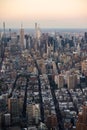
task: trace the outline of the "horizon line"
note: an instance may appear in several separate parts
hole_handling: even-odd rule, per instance
[[[40,27],[40,29],[87,29],[87,27]],[[20,29],[20,27],[5,27],[5,29]],[[36,29],[33,27],[23,27],[23,29]],[[0,27],[0,29],[3,29],[3,27]]]

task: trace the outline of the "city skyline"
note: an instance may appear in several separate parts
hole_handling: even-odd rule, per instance
[[[1,0],[0,5],[0,28],[2,28],[2,24],[4,20],[6,23],[6,27],[9,28],[19,28],[22,22],[24,28],[32,28],[34,27],[34,23],[36,22],[40,24],[41,28],[87,28],[87,7],[86,9],[87,1],[85,0],[60,0],[43,0],[45,1],[37,0],[31,0],[33,1],[27,0],[12,0],[14,1],[8,0]]]

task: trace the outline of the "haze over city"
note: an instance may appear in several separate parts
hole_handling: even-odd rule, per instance
[[[87,130],[87,6],[87,0],[0,0],[0,130]]]
[[[86,4],[87,6],[87,1],[85,0],[0,0],[0,28],[2,28],[2,22],[5,21],[6,23],[6,27],[8,28],[10,27],[15,28],[19,28],[21,23],[23,23],[23,25],[25,28],[30,27],[30,28],[34,27],[34,23],[37,22],[39,23],[42,28],[87,28],[87,9]]]

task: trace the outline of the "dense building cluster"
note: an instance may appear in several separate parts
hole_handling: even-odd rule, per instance
[[[42,32],[36,22],[35,24],[35,29],[34,33],[26,33],[22,26],[19,32],[15,32],[10,30],[9,28],[9,32],[4,31],[0,33],[0,130],[47,130],[51,129],[60,130],[86,130],[87,128],[87,69],[87,32],[48,32]]]

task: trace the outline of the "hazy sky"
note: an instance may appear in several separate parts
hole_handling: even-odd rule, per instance
[[[7,27],[11,27],[15,28],[16,27],[20,27],[21,23],[23,23],[23,26],[26,27],[30,28],[34,27],[34,23],[36,22],[39,23],[41,28],[45,28],[50,27],[50,28],[54,27],[61,28],[87,28],[87,0],[0,0],[0,29],[2,26],[3,21],[5,21]]]

